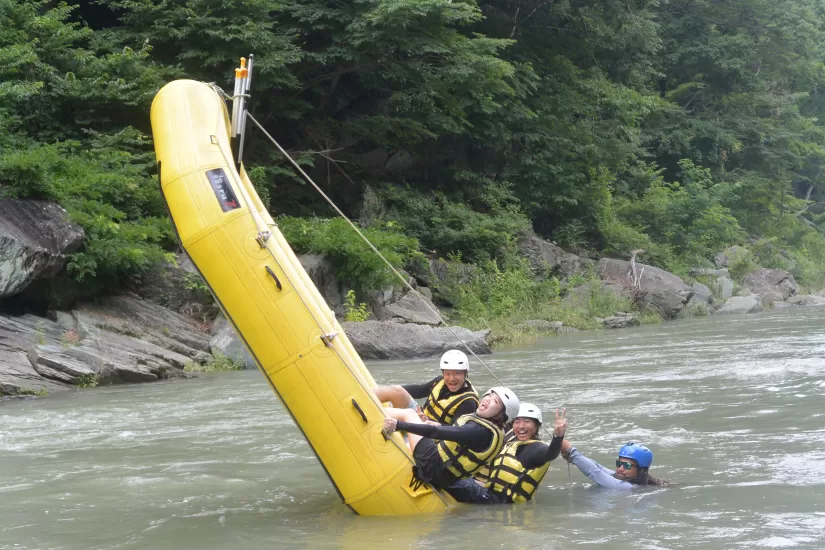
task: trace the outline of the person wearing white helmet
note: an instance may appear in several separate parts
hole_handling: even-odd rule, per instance
[[[531,500],[549,467],[551,461],[559,456],[567,427],[566,409],[556,411],[553,439],[549,445],[540,441],[538,435],[542,422],[542,416],[539,407],[529,403],[522,403],[510,431],[506,434],[504,444],[500,452],[492,461],[488,467],[477,472],[474,478],[462,479],[446,489],[459,502],[478,504],[521,503]]]
[[[450,426],[461,416],[474,413],[478,406],[479,400],[477,392],[467,377],[469,369],[469,361],[467,355],[462,351],[454,349],[446,352],[442,355],[440,363],[442,374],[423,384],[398,385],[379,387],[373,391],[381,402],[390,402],[396,408],[403,408],[407,407],[418,410],[416,399],[427,398],[425,404],[419,415],[422,420]]]
[[[518,399],[512,390],[502,387],[495,387],[486,392],[475,413],[462,416],[451,426],[435,425],[423,422],[414,411],[409,409],[385,409],[387,416],[384,422],[384,431],[388,433],[398,430],[408,433],[410,449],[415,460],[413,473],[418,483],[428,483],[437,489],[443,489],[462,479],[470,477],[498,454],[503,444],[503,428],[509,420],[515,418],[519,407]]]

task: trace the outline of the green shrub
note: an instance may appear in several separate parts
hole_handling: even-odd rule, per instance
[[[371,248],[367,245],[343,219],[299,218],[280,216],[278,220],[278,225],[288,242],[297,253],[312,253],[324,255],[332,262],[338,275],[362,290],[380,289],[397,284],[397,280],[391,271]],[[369,240],[396,269],[400,269],[406,262],[424,262],[424,256],[419,252],[417,240],[403,235],[396,224],[388,222],[381,226],[374,226],[361,230]]]
[[[245,368],[243,361],[240,357],[234,360],[219,352],[215,352],[203,365],[191,360],[184,365],[184,372],[204,372],[208,373],[215,372],[221,372],[241,370]]]
[[[77,387],[80,388],[93,388],[98,386],[100,382],[100,378],[99,375],[92,373],[85,373],[80,376],[78,380]]]
[[[368,305],[365,303],[356,304],[356,298],[354,290],[349,290],[346,295],[345,302],[345,321],[360,322],[366,321],[369,316]]]

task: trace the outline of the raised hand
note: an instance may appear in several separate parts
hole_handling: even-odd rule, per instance
[[[565,460],[569,460],[569,453],[573,446],[572,445],[569,441],[565,439],[565,440],[562,441],[561,449],[561,453],[563,457]]]
[[[559,415],[559,409],[555,409],[555,415],[554,436],[558,437],[562,437],[565,435],[568,424],[566,417],[565,419],[566,411],[565,407]]]

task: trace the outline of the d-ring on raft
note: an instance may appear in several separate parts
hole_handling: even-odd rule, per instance
[[[312,448],[345,504],[360,515],[400,515],[446,511],[454,502],[451,497],[424,486],[411,490],[411,459],[399,434],[393,434],[389,440],[382,435],[384,411],[372,392],[376,384],[331,311],[308,276],[260,200],[242,165],[234,160],[229,115],[223,98],[209,84],[181,79],[163,87],[152,102],[151,120],[162,190],[180,242],[202,276],[229,321],[234,325],[259,367]]]

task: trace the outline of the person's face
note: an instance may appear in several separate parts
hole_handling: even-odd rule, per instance
[[[495,392],[491,392],[482,398],[478,407],[477,412],[478,416],[487,419],[495,417],[504,410],[504,405],[502,400]]]
[[[617,464],[615,472],[618,478],[629,479],[635,478],[639,472],[638,464],[634,459],[622,457],[617,458]],[[630,469],[626,467],[630,465]]]
[[[538,431],[538,424],[534,419],[524,418],[516,418],[513,424],[513,431],[517,439],[521,441],[527,441],[535,438]]]
[[[460,370],[443,370],[442,372],[445,383],[450,392],[455,392],[459,390],[465,382],[466,376],[466,371]]]

